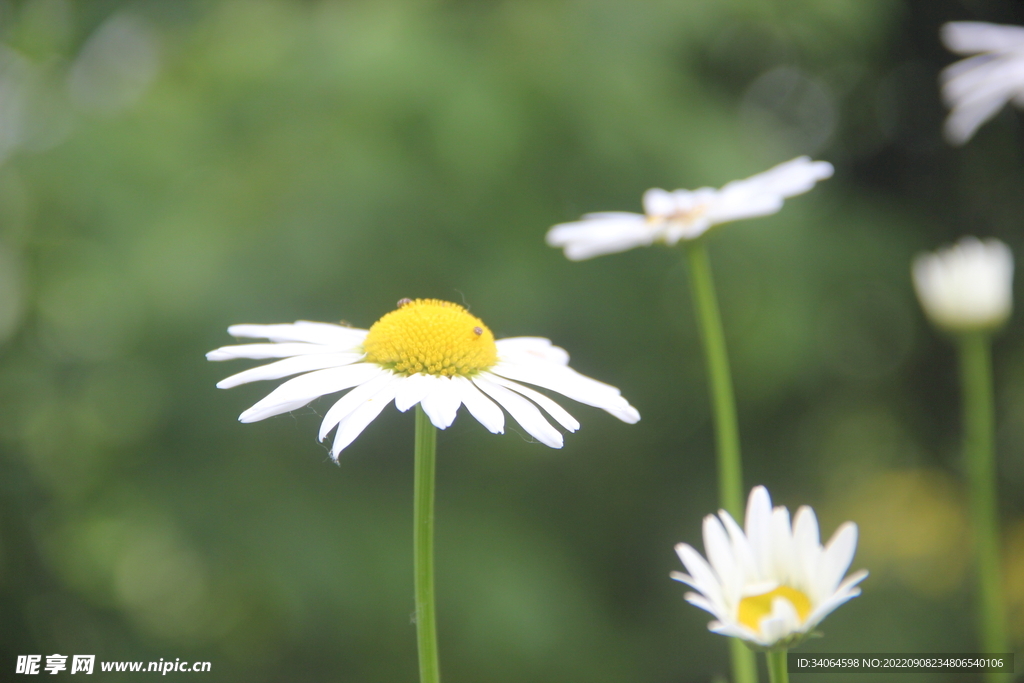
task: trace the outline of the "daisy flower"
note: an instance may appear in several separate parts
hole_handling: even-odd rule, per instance
[[[955,53],[969,57],[944,68],[940,78],[943,97],[951,111],[945,125],[946,138],[953,144],[960,145],[968,141],[982,124],[989,120],[1008,102],[1024,107],[1024,27],[977,22],[949,22],[941,28],[941,38],[946,47]]]
[[[916,292],[926,314],[938,326],[954,331],[986,330],[1000,327],[1009,317],[1012,307],[1012,281],[1014,265],[1012,253],[1007,245],[996,239],[979,240],[973,237],[965,237],[955,245],[935,252],[919,255],[914,261],[912,271]]]
[[[253,422],[301,408],[320,396],[351,389],[326,412],[319,431],[320,441],[335,431],[331,455],[334,459],[392,402],[403,413],[418,403],[436,428],[444,429],[452,424],[461,405],[491,433],[504,433],[504,408],[530,435],[551,448],[563,446],[562,434],[543,416],[538,406],[566,430],[576,432],[580,423],[554,401],[522,383],[535,385],[602,409],[627,423],[637,423],[640,414],[621,395],[617,388],[584,376],[568,367],[568,353],[544,338],[522,337],[497,340],[482,321],[457,304],[433,299],[401,300],[397,309],[385,315],[367,330],[305,320],[290,324],[230,326],[227,331],[235,337],[265,339],[270,342],[221,347],[207,354],[208,360],[219,361],[241,358],[281,360],[232,375],[216,385],[222,389],[260,380],[275,380],[296,375],[240,415],[240,422]]]
[[[863,569],[842,580],[855,554],[858,527],[850,521],[841,525],[824,548],[820,545],[818,524],[812,508],[804,506],[798,510],[791,526],[788,509],[780,506],[773,509],[768,491],[761,485],[750,491],[744,531],[726,511],[705,517],[703,525],[704,546],[709,562],[688,544],[677,544],[676,551],[689,573],[672,572],[672,578],[687,584],[700,593],[686,593],[686,601],[713,614],[716,619],[707,626],[713,632],[740,638],[757,647],[770,649],[787,648],[804,638],[820,621],[837,607],[860,593],[856,585],[869,574]]]
[[[742,180],[733,181],[718,189],[706,187],[695,190],[674,190],[650,189],[643,196],[644,214],[624,212],[604,212],[587,214],[579,221],[554,225],[546,235],[548,246],[563,248],[567,258],[576,261],[657,243],[673,245],[682,240],[692,240],[698,238],[714,225],[741,219],[774,214],[782,208],[784,199],[807,192],[819,181],[830,177],[834,171],[832,164],[803,156],[778,165],[766,171]]]

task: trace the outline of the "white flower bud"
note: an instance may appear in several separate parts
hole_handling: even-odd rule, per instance
[[[913,276],[916,292],[925,312],[934,324],[951,331],[991,330],[1001,327],[1009,317],[1012,307],[1013,256],[1008,246],[997,239],[979,240],[973,237],[965,237],[953,246],[935,252],[918,255],[913,264]]]

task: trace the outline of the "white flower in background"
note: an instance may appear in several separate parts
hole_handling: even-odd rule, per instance
[[[748,500],[744,531],[725,510],[704,518],[703,535],[708,562],[688,544],[678,544],[676,550],[689,574],[673,572],[672,578],[687,584],[700,593],[686,593],[686,601],[713,614],[717,618],[707,626],[713,632],[742,639],[762,648],[790,647],[811,632],[818,623],[838,606],[861,593],[856,586],[869,574],[863,569],[842,580],[856,551],[857,527],[852,521],[841,525],[824,548],[820,545],[818,524],[812,508],[804,506],[797,511],[791,528],[789,512],[784,506],[772,508],[768,491],[759,485],[752,490]]]
[[[1024,27],[976,22],[952,22],[944,25],[940,33],[942,41],[949,50],[961,55],[975,55],[948,66],[941,74],[942,94],[951,111],[945,125],[946,138],[953,144],[960,145],[968,141],[982,124],[991,118],[1008,102],[1024,107]]]
[[[912,271],[916,292],[926,314],[936,325],[954,331],[994,329],[1000,327],[1008,318],[1012,309],[1013,256],[1008,246],[997,239],[980,240],[966,236],[953,246],[935,252],[919,255],[914,261]]]
[[[287,381],[238,417],[241,422],[253,422],[301,408],[320,396],[351,389],[326,412],[320,428],[320,441],[336,428],[331,455],[335,459],[391,401],[403,412],[419,403],[435,427],[444,429],[451,425],[461,404],[492,433],[504,433],[504,408],[531,436],[554,449],[563,446],[562,434],[543,417],[537,405],[570,433],[579,429],[579,423],[553,400],[519,382],[538,385],[590,406],[598,407],[627,423],[636,423],[641,417],[616,388],[584,376],[568,367],[568,354],[545,338],[523,337],[496,340],[484,323],[457,304],[436,300],[403,300],[398,309],[387,314],[367,330],[302,320],[293,324],[231,326],[227,332],[237,337],[267,339],[271,342],[222,347],[207,354],[209,360],[281,358],[276,362],[244,371],[218,382],[218,388],[229,388],[249,382],[301,375]]]
[[[677,190],[670,192],[660,189],[649,189],[643,196],[644,214],[621,212],[588,213],[579,221],[554,225],[547,234],[546,239],[548,246],[563,248],[567,258],[576,261],[656,243],[674,245],[679,241],[696,239],[714,225],[731,221],[774,214],[782,208],[784,199],[807,192],[819,181],[830,177],[834,171],[832,164],[803,156],[778,165],[766,171],[742,180],[733,181],[718,189],[706,187],[695,190]]]

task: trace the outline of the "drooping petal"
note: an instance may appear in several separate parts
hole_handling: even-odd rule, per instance
[[[528,433],[542,443],[553,448],[560,448],[564,445],[562,435],[545,419],[537,408],[523,397],[491,381],[482,373],[471,380],[477,387],[505,409]]]
[[[324,416],[319,431],[319,440],[323,441],[331,430],[336,426],[360,405],[379,391],[396,377],[391,371],[377,367],[378,372],[370,377],[334,403]]]
[[[534,390],[491,373],[490,380],[515,392],[531,400],[543,409],[563,427],[571,432],[577,431],[580,426],[579,422],[553,400]]]
[[[489,371],[504,378],[536,385],[562,394],[581,403],[602,409],[623,421],[632,424],[640,420],[639,413],[621,395],[618,389],[612,386],[587,377],[566,366],[543,363],[499,363]]]
[[[421,373],[418,373],[405,377],[401,384],[397,387],[395,401],[396,408],[401,412],[405,412],[413,406],[421,402],[426,395],[433,389],[435,376]]]
[[[420,402],[424,411],[430,419],[433,425],[439,429],[445,429],[452,424],[462,403],[459,393],[453,385],[451,379],[447,377],[435,377],[432,388]]]
[[[350,365],[311,372],[287,381],[279,386],[264,398],[240,415],[239,420],[245,423],[253,422],[301,408],[316,398],[356,386],[370,380],[382,371],[378,366],[366,363],[358,363]]]
[[[337,462],[340,452],[354,441],[362,432],[394,398],[396,389],[402,378],[389,373],[383,386],[378,389],[375,393],[364,400],[339,423],[331,453],[333,459]]]
[[[500,434],[504,432],[504,413],[495,403],[488,398],[467,378],[458,376],[451,378],[462,401],[473,417],[492,433]]]

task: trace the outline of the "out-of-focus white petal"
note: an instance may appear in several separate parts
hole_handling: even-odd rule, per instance
[[[807,192],[818,182],[833,175],[832,164],[800,156],[757,175],[728,183],[719,190],[708,187],[670,192],[657,188],[648,190],[643,196],[644,216],[629,213],[611,212],[585,215],[581,221],[556,225],[547,233],[547,244],[563,248],[569,260],[579,260],[661,242],[672,246],[679,241],[696,239],[715,224],[774,213],[781,209],[784,199]]]
[[[658,234],[642,215],[627,213],[604,213],[585,216],[581,221],[554,225],[547,234],[546,241],[549,246],[563,248],[566,257],[575,261],[584,260],[601,255],[626,251],[632,248],[651,245]]]
[[[944,45],[953,52],[964,55],[987,52],[1024,52],[1024,27],[1009,25],[1001,25],[983,22],[960,21],[962,22],[948,22],[941,27],[940,36]]]
[[[677,209],[678,201],[674,194],[659,188],[653,188],[646,191],[642,198],[642,202],[644,209],[646,215],[651,217],[660,216],[667,216],[675,213]]]
[[[966,143],[980,126],[995,115],[1007,102],[1024,103],[1024,27],[1000,25],[979,22],[952,22],[944,25],[940,32],[944,44],[953,52],[964,55],[976,55],[947,67],[941,75],[943,98],[951,109],[945,125],[945,135],[950,144],[959,145]]]

